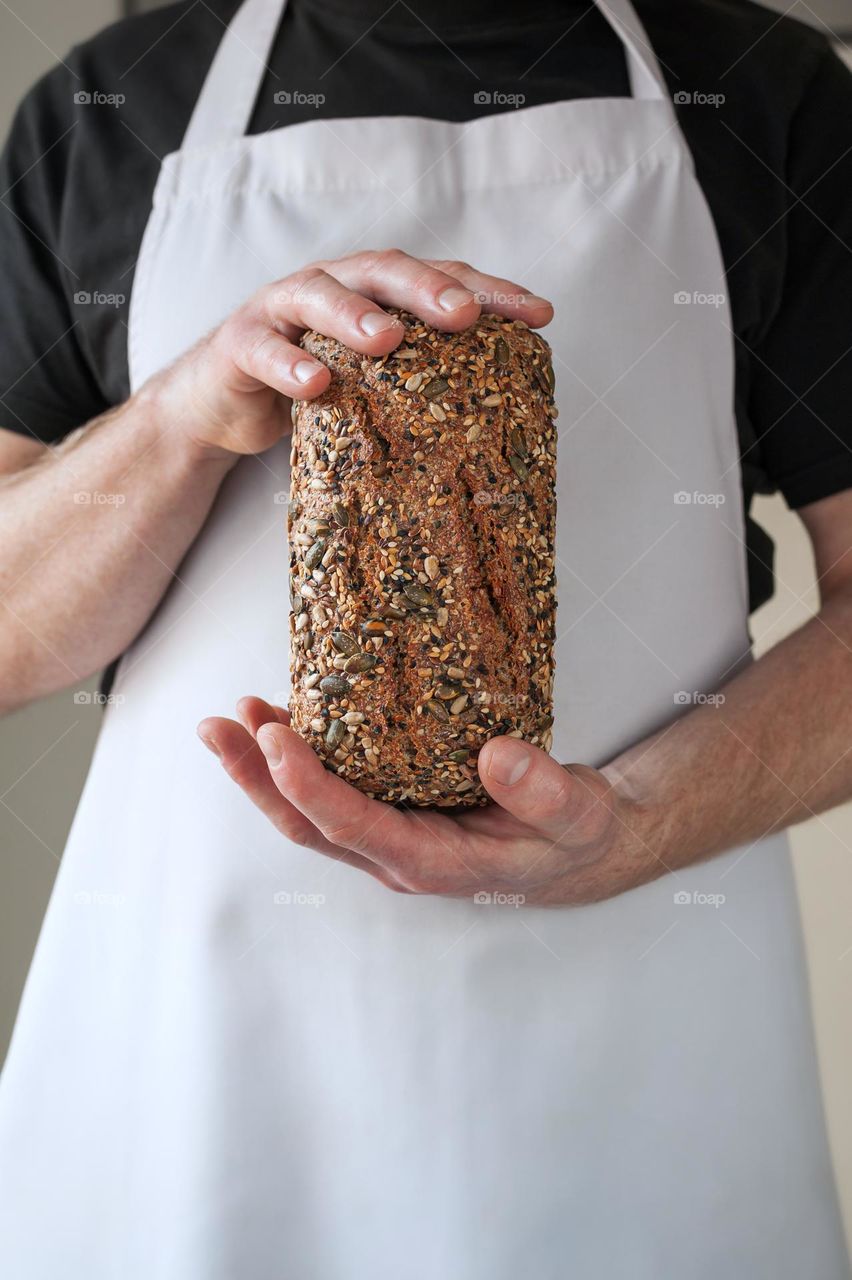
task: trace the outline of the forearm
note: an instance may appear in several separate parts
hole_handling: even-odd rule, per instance
[[[178,564],[203,523],[232,458],[205,455],[158,415],[152,399],[144,394],[96,420],[22,470],[0,480],[0,606],[0,709],[5,710],[86,677],[120,654],[141,629],[167,587]]]
[[[835,591],[815,618],[726,685],[719,705],[702,705],[616,759],[603,772],[614,783],[614,795],[627,801],[617,810],[627,825],[623,850],[617,851],[610,870],[616,876],[630,867],[633,880],[648,879],[798,822],[852,797],[852,590]]]

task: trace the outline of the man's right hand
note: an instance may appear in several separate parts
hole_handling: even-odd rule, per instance
[[[142,389],[160,419],[181,429],[202,453],[223,456],[262,452],[289,430],[291,399],[310,399],[325,390],[331,378],[328,369],[298,346],[303,331],[313,329],[369,356],[386,355],[400,343],[405,327],[382,307],[397,306],[446,331],[459,331],[474,323],[483,309],[526,321],[532,328],[547,324],[553,315],[551,304],[510,281],[483,273],[462,262],[419,260],[397,249],[359,252],[333,261],[319,261],[262,288],[204,339]]]

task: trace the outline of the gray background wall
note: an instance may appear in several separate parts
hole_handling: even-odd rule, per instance
[[[93,683],[54,696],[0,721],[0,1059],[5,1049],[36,937],[98,729],[100,711],[92,699]],[[832,1142],[847,1222],[852,1232],[852,1001],[852,805],[797,828],[792,838],[808,951],[818,1042]],[[0,126],[4,130],[18,100],[36,77],[49,68],[69,47],[119,15],[118,0],[28,0],[0,6],[0,47],[3,51],[0,81]],[[779,543],[779,586],[776,598],[761,610],[754,623],[759,650],[777,641],[807,616],[814,606],[813,567],[802,527],[778,499],[760,501],[757,516]],[[852,32],[852,0],[801,0],[790,10],[805,20],[831,22]],[[775,0],[773,8],[788,9],[783,0]]]

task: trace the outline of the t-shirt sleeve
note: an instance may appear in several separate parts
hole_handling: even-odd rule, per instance
[[[786,174],[765,176],[767,182],[783,181],[788,191],[786,263],[780,305],[764,337],[752,351],[749,414],[757,434],[762,470],[794,509],[852,487],[852,74],[828,46],[792,120]]]
[[[62,64],[33,88],[18,108],[0,162],[0,280],[0,427],[27,434],[46,443],[55,442],[108,407],[77,338],[73,302],[75,290],[80,288],[74,267],[74,246],[63,243],[63,212],[74,160],[75,130],[74,93],[78,85],[70,71]]]

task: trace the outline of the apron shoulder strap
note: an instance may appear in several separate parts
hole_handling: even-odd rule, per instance
[[[243,136],[247,131],[255,101],[263,79],[274,40],[286,7],[286,0],[244,0],[225,32],[211,64],[183,139],[182,149],[218,144]]]
[[[288,0],[244,0],[222,38],[207,75],[183,140],[183,149],[226,143],[244,135],[266,70],[273,43]],[[672,101],[656,57],[630,0],[596,0],[597,6],[624,45],[633,97],[640,100]]]

